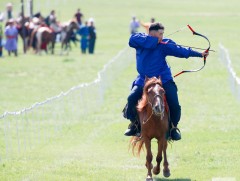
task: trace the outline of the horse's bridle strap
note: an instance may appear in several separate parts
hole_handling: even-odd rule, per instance
[[[153,103],[153,102],[157,96],[158,97],[161,99],[163,97],[159,94],[156,94],[153,98],[152,102],[149,101],[149,98],[148,100],[148,102],[152,107]]]

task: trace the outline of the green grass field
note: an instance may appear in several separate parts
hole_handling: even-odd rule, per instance
[[[19,44],[19,57],[8,57],[4,50],[4,57],[0,59],[0,98],[1,102],[0,113],[18,110],[68,90],[73,86],[85,82],[90,82],[96,79],[98,71],[121,50],[128,46],[129,30],[129,23],[133,14],[146,23],[152,16],[164,24],[166,28],[165,33],[166,35],[184,26],[189,24],[198,32],[207,36],[211,42],[212,48],[217,51],[208,57],[206,67],[200,72],[180,76],[175,80],[179,91],[179,97],[182,108],[182,117],[179,126],[182,133],[182,140],[169,145],[168,154],[171,176],[168,180],[177,181],[210,181],[214,178],[231,178],[240,181],[240,132],[239,120],[240,114],[240,103],[232,93],[228,81],[228,74],[225,67],[219,60],[218,44],[222,43],[228,50],[235,70],[240,78],[239,49],[240,45],[238,35],[240,30],[239,19],[240,15],[239,10],[240,2],[236,0],[228,1],[224,0],[220,1],[197,1],[185,0],[181,1],[137,0],[128,1],[88,0],[80,1],[72,0],[66,1],[62,0],[49,2],[41,0],[43,14],[46,15],[51,9],[55,9],[60,20],[65,21],[71,18],[79,6],[87,19],[92,16],[96,21],[97,35],[96,51],[94,55],[81,55],[79,47],[74,47],[69,55],[59,56],[59,44],[55,56],[43,54],[39,56],[30,52],[24,56],[21,49],[21,40]],[[63,127],[59,135],[47,142],[34,149],[5,160],[0,154],[0,180],[8,181],[17,180],[68,180],[93,181],[97,180],[116,181],[133,181],[144,180],[147,172],[145,166],[145,152],[141,154],[140,158],[133,157],[131,151],[128,151],[129,138],[122,135],[129,123],[122,118],[121,111],[126,101],[131,83],[136,75],[134,60],[132,64],[120,74],[110,88],[106,91],[103,105],[96,112],[91,112],[73,123]],[[193,36],[188,29],[175,34],[171,38],[178,43],[206,48],[208,43],[203,39]],[[174,58],[168,58],[174,74],[184,68],[189,69],[200,66],[202,62],[193,58],[185,60]],[[5,145],[3,129],[4,121],[0,119],[0,153],[5,152]],[[0,6],[2,12],[8,1],[2,0]],[[161,174],[153,178],[157,181],[165,180]],[[73,114],[66,115],[70,122],[76,118]],[[153,152],[156,157],[156,142],[153,142]],[[13,4],[20,1],[12,0]],[[15,4],[14,9],[20,6]],[[46,132],[51,130],[46,128]]]

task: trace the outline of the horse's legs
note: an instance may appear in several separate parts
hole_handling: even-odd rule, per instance
[[[55,33],[55,32],[50,35],[52,35],[51,40],[51,45],[52,51],[51,49],[52,56],[54,54],[54,50],[56,41],[56,38],[58,34],[59,33]]]
[[[67,42],[65,42],[64,45],[64,51],[66,51],[68,46]]]
[[[17,58],[18,53],[17,55],[17,50],[14,50],[14,53]]]
[[[69,53],[69,51],[71,47],[70,45],[70,41],[68,41],[66,45],[67,56]]]
[[[148,170],[146,181],[152,181],[152,173],[151,171],[153,167],[151,161],[152,163],[152,158],[153,158],[151,150],[151,141],[150,139],[146,139],[144,140],[147,153],[146,160],[146,164],[145,164]]]
[[[158,140],[158,153],[156,159],[157,165],[154,167],[153,172],[155,175],[159,174],[160,172],[160,164],[162,160],[163,145],[163,141],[162,140]]]
[[[61,50],[60,55],[62,55],[64,50],[63,51],[64,45],[64,41],[62,41],[61,44]]]
[[[163,165],[164,169],[163,167],[163,173],[164,177],[169,177],[170,175],[170,171],[168,167],[169,165],[167,159],[167,152],[166,154],[167,146],[167,142],[168,141],[164,140],[163,147],[164,161]]]
[[[51,47],[52,51],[51,49],[52,56],[54,54],[55,42],[55,40],[52,40],[51,43]]]

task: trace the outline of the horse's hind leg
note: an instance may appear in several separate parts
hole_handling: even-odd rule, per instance
[[[164,178],[165,177],[169,177],[170,175],[170,170],[168,166],[169,166],[167,159],[167,152],[166,154],[167,146],[167,141],[165,140],[163,144],[163,149],[164,159],[163,168],[164,166],[163,171]]]
[[[152,165],[152,158],[153,158],[151,150],[151,141],[150,139],[146,139],[144,140],[147,153],[146,160],[146,164],[145,164],[148,170],[146,181],[153,181],[152,177],[152,173],[151,171],[153,166]]]
[[[51,50],[52,56],[54,54],[55,42],[55,40],[52,40],[51,45]]]
[[[65,43],[64,39],[61,43],[61,48],[60,55],[63,55],[63,53],[65,50],[64,51],[65,47]]]
[[[161,140],[159,140],[158,143],[158,153],[156,159],[157,165],[154,167],[153,172],[155,175],[159,174],[160,172],[160,164],[162,160],[163,145],[163,141]]]

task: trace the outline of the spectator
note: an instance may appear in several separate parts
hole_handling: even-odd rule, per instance
[[[93,54],[94,52],[95,43],[96,39],[96,28],[95,28],[93,19],[92,18],[88,21],[90,22],[89,31],[89,54]]]
[[[82,53],[85,54],[88,47],[88,42],[89,32],[88,23],[86,20],[85,25],[81,26],[79,30],[78,29],[78,33],[81,37],[80,44]]]
[[[14,24],[13,18],[12,20],[11,18],[8,22],[8,24],[5,29],[6,41],[5,48],[8,52],[9,57],[11,54],[11,52],[14,52],[15,56],[17,56],[17,43],[18,31]]]
[[[0,12],[0,22],[3,22],[5,18],[4,13],[5,12]]]
[[[49,13],[51,14],[45,19],[45,22],[50,28],[54,33],[55,35],[55,40],[56,42],[56,37],[61,33],[62,27],[61,28],[60,23],[61,22],[57,21],[57,18],[55,14],[55,10],[53,10]]]
[[[132,34],[137,33],[138,28],[140,27],[140,23],[139,22],[134,15],[132,18],[132,21],[130,23],[130,33]]]
[[[12,7],[13,9],[12,3],[8,2],[10,3],[7,3],[6,7],[7,11],[7,19],[9,20],[13,18],[12,11]]]
[[[146,22],[146,23],[141,22],[141,25],[145,28],[147,33],[149,33],[149,28],[152,23],[155,23],[155,18],[151,18],[150,22]]]
[[[50,13],[48,21],[49,25],[50,27],[51,25],[52,24],[56,24],[56,19],[55,10],[52,10]]]
[[[2,25],[0,23],[0,57],[2,57]]]
[[[83,15],[80,10],[81,9],[78,9],[74,16],[75,16],[76,19],[79,25],[79,27],[82,23],[82,19]]]
[[[3,35],[2,26],[4,19],[4,13],[2,12],[0,12],[0,57],[2,57],[2,47],[3,47],[2,43],[2,39]]]

